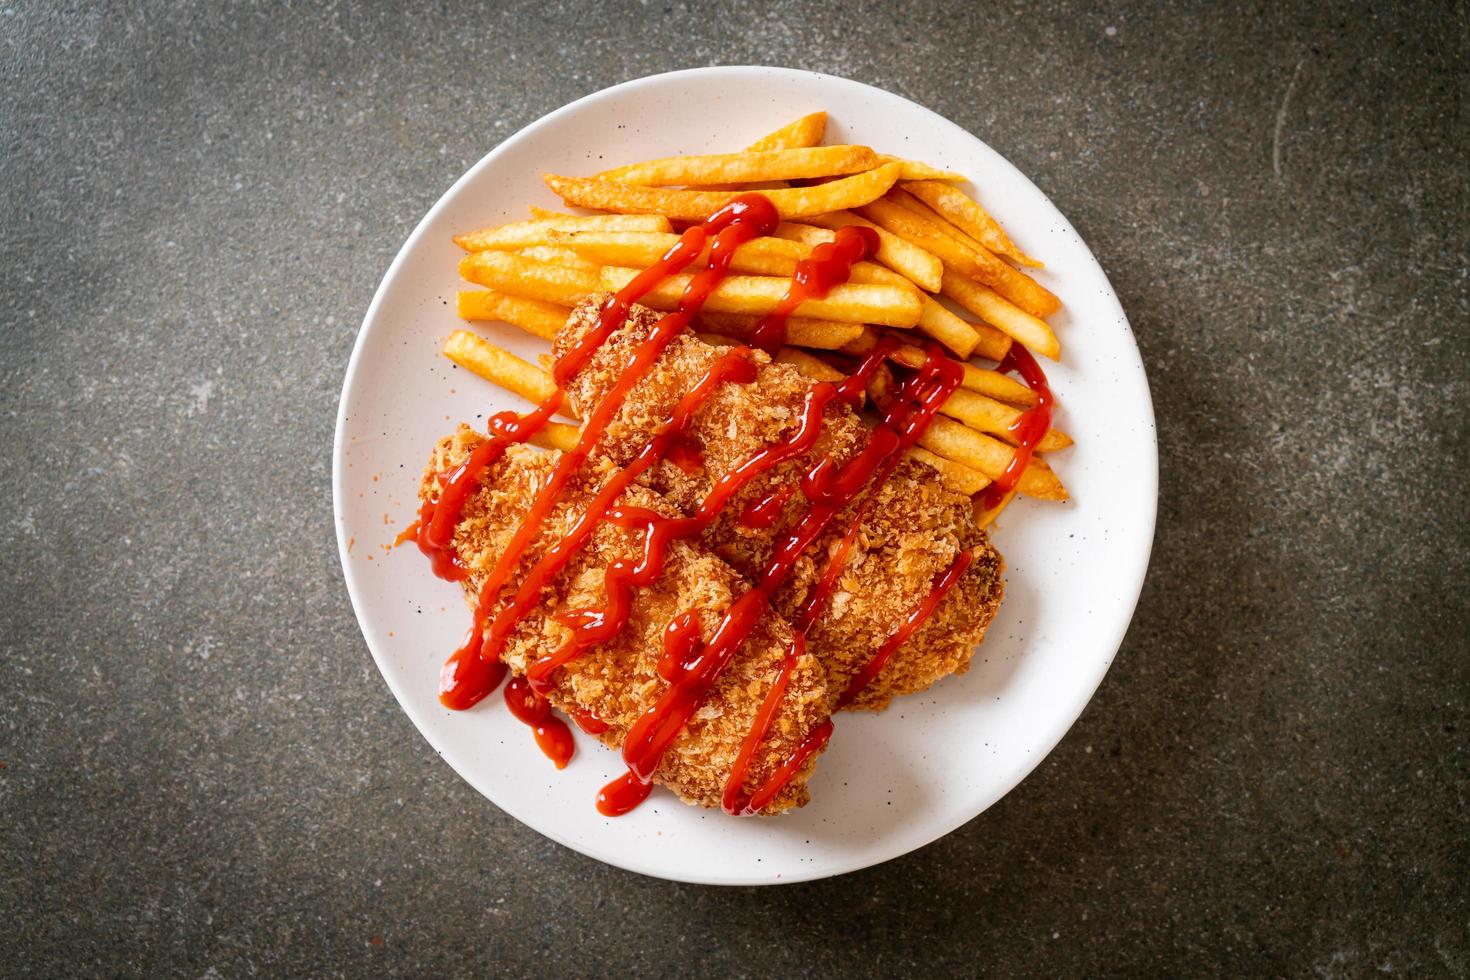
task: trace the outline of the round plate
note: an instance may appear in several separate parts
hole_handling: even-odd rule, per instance
[[[1037,765],[1077,718],[1103,676],[1126,631],[1147,567],[1156,512],[1157,460],[1153,415],[1144,372],[1128,323],[1103,271],[1071,225],[1028,179],[973,135],[911,101],[853,81],[802,71],[756,67],[720,67],[664,74],[625,83],[574,102],[518,132],[475,165],[432,207],[395,258],[367,312],[345,378],[334,447],[334,501],[341,562],[354,609],[378,666],[404,710],[447,763],[494,803],[535,830],[584,854],[644,874],[682,881],[746,885],[798,881],[849,872],[902,855],[949,832],[988,808]],[[844,713],[810,783],[812,803],[780,817],[740,819],[683,805],[662,789],[631,815],[607,820],[593,808],[595,791],[623,769],[616,753],[579,734],[576,758],[559,773],[495,695],[468,712],[448,712],[436,699],[439,665],[461,640],[471,618],[457,587],[436,579],[417,549],[385,547],[415,515],[417,482],[434,442],[462,420],[481,426],[493,411],[526,405],[452,364],[439,353],[443,338],[456,327],[457,250],[451,234],[527,216],[527,205],[561,206],[540,181],[543,173],[589,174],[623,162],[675,154],[733,151],[801,114],[828,110],[827,142],[864,144],[970,175],[982,201],[1024,250],[1048,263],[1037,277],[1063,299],[1064,311],[1051,320],[1065,347],[1061,365],[1046,365],[1061,406],[1058,423],[1078,444],[1051,458],[1074,497],[1068,505],[1019,500],[1003,515],[993,537],[1008,563],[1006,599],[969,672],[902,700],[882,715]],[[547,348],[507,327],[482,325],[494,341],[532,359]]]

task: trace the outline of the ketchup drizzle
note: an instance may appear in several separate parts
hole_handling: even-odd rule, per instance
[[[658,672],[666,681],[673,683],[679,680],[687,670],[687,666],[702,647],[701,627],[697,613],[691,609],[678,614],[666,625],[663,641],[663,653],[657,665]]]
[[[590,412],[576,446],[561,456],[478,592],[473,628],[441,674],[441,702],[452,708],[470,707],[496,687],[507,673],[498,653],[521,619],[537,604],[543,586],[577,553],[603,519],[645,533],[637,561],[616,560],[604,571],[605,607],[564,611],[554,618],[572,631],[557,652],[538,658],[504,689],[510,711],[533,729],[544,752],[562,768],[575,750],[569,727],[553,716],[545,697],[553,672],[591,646],[612,639],[628,622],[633,591],[658,579],[671,541],[699,536],[743,486],[776,465],[810,452],[819,438],[826,407],[834,398],[860,408],[866,384],[897,343],[885,337],[842,384],[820,383],[809,390],[796,428],[787,439],[763,449],[716,482],[694,516],[670,518],[644,508],[613,504],[641,473],[665,457],[689,474],[703,469],[699,450],[684,439],[694,413],[720,384],[752,382],[756,372],[748,347],[731,349],[714,362],[635,459],[612,476],[563,538],[533,565],[511,597],[500,595],[563,493],[633,389],[725,277],[735,250],[744,242],[773,232],[779,217],[767,198],[747,193],[683,233],[676,245],[604,303],[595,326],[566,351],[552,369],[557,388],[529,414],[500,413],[490,419],[490,436],[463,464],[440,477],[441,495],[422,507],[412,535],[441,577],[457,582],[468,574],[453,548],[454,532],[485,473],[514,444],[528,441],[564,406],[567,385],[650,289],[692,264],[708,245],[708,262],[690,281],[678,305],[629,356],[615,383]],[[748,637],[797,560],[839,513],[870,485],[876,494],[961,380],[961,368],[929,344],[921,370],[901,384],[864,447],[844,465],[824,456],[799,483],[810,506],[781,539],[754,586],[735,600],[706,643],[693,609],[669,623],[657,671],[670,685],[633,725],[622,748],[629,771],[599,792],[596,807],[608,817],[626,813],[647,797],[660,760]],[[866,509],[862,506],[797,623],[797,631],[737,756],[721,796],[725,811],[747,815],[762,810],[829,739],[834,728],[830,717],[811,731],[748,798],[742,791],[755,753],[768,734],[805,644],[805,635],[844,566]],[[850,277],[852,266],[877,250],[877,236],[870,228],[844,228],[798,264],[785,298],[754,332],[753,344],[772,352],[783,343],[787,320],[804,301],[824,296]],[[958,560],[859,675],[864,685],[875,677],[900,644],[928,617],[969,564]],[[795,490],[786,485],[746,508],[739,521],[747,527],[772,527]],[[609,726],[575,705],[569,713],[580,727],[596,736]],[[1041,374],[1024,351],[1004,362],[1028,377]],[[1039,393],[1038,409],[1050,407],[1050,392]],[[862,688],[854,681],[842,703]],[[1032,444],[1049,426],[1049,412]]]
[[[522,677],[515,677],[505,686],[504,697],[511,714],[525,724],[532,728],[536,742],[546,756],[552,760],[558,769],[564,769],[574,753],[575,745],[571,731],[566,724],[552,715],[550,706],[546,699],[532,690]]]
[[[688,440],[681,439],[673,444],[665,458],[687,475],[694,476],[703,471],[704,467],[703,455],[699,448]]]
[[[927,346],[925,364],[915,376],[905,381],[866,444],[853,459],[839,468],[826,456],[803,482],[813,505],[778,544],[756,584],[731,605],[702,652],[677,683],[672,684],[631,728],[623,745],[623,757],[633,775],[649,781],[665,753],[753,629],[773,595],[793,569],[798,558],[830,522],[857,494],[871,483],[875,494],[930,422],[940,406],[960,384],[963,370],[932,345]],[[814,392],[825,387],[835,395],[838,387],[825,383],[814,386]]]
[[[776,678],[759,707],[754,721],[742,744],[725,784],[722,796],[722,810],[732,815],[743,815],[751,801],[741,799],[741,791],[753,756],[769,730],[799,658],[805,651],[806,640],[803,633],[797,632],[784,658]]]
[[[436,573],[455,581],[465,576],[453,552],[452,539],[466,500],[478,490],[483,472],[501,458],[511,443],[528,441],[565,404],[565,384],[581,370],[607,337],[624,322],[633,305],[667,276],[676,274],[693,262],[709,243],[708,265],[689,283],[676,312],[663,317],[630,358],[617,386],[604,397],[587,421],[577,445],[562,457],[478,592],[470,640],[454,654],[441,675],[441,702],[450,707],[468,707],[484,697],[503,678],[503,671],[470,668],[465,662],[474,657],[493,662],[509,633],[529,609],[523,587],[510,605],[495,616],[492,635],[487,637],[487,624],[499,594],[568,483],[597,442],[629,391],[672,339],[682,332],[726,273],[736,248],[752,238],[771,233],[780,219],[773,205],[761,195],[747,194],[734,199],[703,224],[689,228],[665,255],[606,301],[594,326],[554,364],[552,375],[558,387],[532,412],[524,416],[501,412],[490,420],[492,438],[477,448],[468,460],[446,478],[439,499],[425,508],[419,531],[420,548],[433,560]]]
[[[1030,461],[1036,447],[1051,427],[1054,398],[1044,373],[1029,351],[1019,344],[1013,344],[995,370],[1002,374],[1015,370],[1037,397],[1036,405],[1021,414],[1007,429],[1017,442],[1017,448],[1002,474],[983,489],[981,498],[982,506],[989,510],[997,507],[1016,486]]]
[[[862,226],[851,226],[838,229],[833,240],[817,245],[810,256],[798,262],[786,293],[775,309],[758,324],[752,336],[752,344],[773,355],[785,343],[787,323],[790,317],[801,304],[809,300],[823,298],[836,286],[849,280],[853,264],[872,256],[879,248],[879,237],[873,229]]]
[[[621,816],[629,812],[643,802],[651,792],[652,784],[638,779],[628,772],[610,782],[599,791],[596,798],[596,808],[603,815],[609,817]]]
[[[839,708],[848,704],[877,677],[897,649],[922,626],[933,613],[946,594],[954,587],[974,560],[973,551],[966,550],[959,553],[946,571],[939,576],[924,599],[907,617],[850,683],[838,702]]]
[[[777,488],[758,500],[753,502],[743,510],[737,521],[740,526],[749,529],[770,529],[780,517],[782,509],[794,493],[796,489],[788,484]]]

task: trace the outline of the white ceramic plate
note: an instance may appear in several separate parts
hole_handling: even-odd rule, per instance
[[[643,874],[701,883],[754,884],[799,881],[852,871],[902,855],[955,829],[993,804],[1037,765],[1077,718],[1106,671],[1125,633],[1145,575],[1155,521],[1157,468],[1154,422],[1144,371],[1126,319],[1101,268],[1071,225],[1029,180],[974,136],[909,100],[859,83],[809,72],[759,67],[720,67],[657,75],[598,92],[550,114],[503,142],[461,178],[421,221],[389,269],[366,315],[345,378],[334,448],[334,503],[341,560],[354,609],[378,666],[403,708],[440,755],[486,797],[533,829],[587,855]],[[774,818],[740,819],[684,806],[662,789],[629,816],[607,820],[592,806],[596,790],[623,769],[616,754],[582,735],[572,765],[558,773],[495,695],[467,713],[446,711],[436,698],[440,663],[461,640],[470,618],[457,587],[437,580],[415,548],[384,549],[414,514],[417,479],[433,443],[461,419],[480,424],[493,411],[523,405],[440,356],[441,339],[461,324],[454,312],[459,252],[449,239],[456,232],[526,216],[526,205],[560,206],[539,179],[547,171],[581,175],[640,158],[735,149],[799,115],[821,109],[830,113],[827,141],[861,143],[969,174],[985,204],[1024,250],[1048,263],[1039,278],[1062,298],[1065,312],[1052,319],[1066,349],[1062,364],[1046,366],[1062,407],[1058,423],[1078,442],[1054,461],[1074,497],[1066,506],[1021,500],[1006,512],[994,536],[1008,563],[1006,600],[970,670],[877,715],[843,714],[811,781],[812,801],[804,810]],[[492,326],[495,341],[532,358],[545,346]]]

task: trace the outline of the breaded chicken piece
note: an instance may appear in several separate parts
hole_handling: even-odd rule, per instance
[[[707,639],[731,602],[747,588],[743,579],[722,560],[695,542],[673,542],[662,576],[651,586],[635,591],[628,626],[611,642],[591,648],[553,674],[552,706],[587,712],[609,725],[601,740],[619,748],[632,725],[669,685],[657,672],[665,627],[680,612],[695,610]],[[774,682],[794,636],[789,624],[772,610],[764,615],[690,722],[665,755],[653,778],[687,802],[709,807],[720,806],[723,787],[764,696]],[[453,540],[454,550],[470,572],[463,588],[472,607],[485,577],[522,520],[559,454],[516,446],[487,470],[479,490],[467,501]],[[611,562],[640,555],[643,534],[603,521],[582,550],[552,581],[541,602],[517,627],[500,656],[514,673],[523,674],[531,660],[558,649],[570,630],[551,619],[557,611],[604,607],[604,572]],[[830,712],[824,667],[813,655],[800,656],[771,726],[747,772],[743,790],[749,796]],[[605,458],[587,461],[523,559],[509,587],[517,586],[529,568],[563,536],[613,469]],[[436,446],[419,490],[422,500],[436,499],[440,491],[438,476],[461,464],[486,437],[463,426]],[[806,804],[814,756],[762,812],[773,813]],[[618,502],[673,516],[678,512],[649,488],[634,485]]]
[[[772,604],[789,620],[795,621],[862,506],[863,522],[826,608],[808,630],[809,645],[827,667],[829,696],[834,707],[850,682],[923,599],[963,549],[974,552],[973,563],[926,623],[898,649],[881,673],[847,707],[880,710],[896,695],[922,690],[949,674],[963,672],[1001,601],[1003,561],[973,520],[971,500],[948,489],[921,463],[904,459],[876,495],[867,492],[834,519],[798,563]],[[685,440],[703,460],[702,470],[691,473],[668,459],[649,469],[642,480],[685,514],[695,513],[715,482],[765,447],[791,437],[813,381],[756,351],[760,368],[753,384],[722,384],[695,414]],[[780,520],[766,530],[741,526],[740,515],[750,505],[783,486],[794,487],[823,455],[845,464],[866,444],[868,429],[854,411],[835,398],[826,406],[822,433],[811,452],[768,470],[740,491],[702,537],[704,544],[753,581],[760,574],[781,534],[808,508],[806,497],[794,492],[784,504]],[[674,339],[646,376],[633,389],[602,440],[598,452],[624,465],[645,445],[678,400],[724,351],[687,333]],[[609,337],[569,385],[569,396],[583,418],[621,375],[632,351],[648,336],[661,314],[636,305],[626,323]],[[591,296],[574,310],[554,343],[558,357],[596,324],[603,294]]]

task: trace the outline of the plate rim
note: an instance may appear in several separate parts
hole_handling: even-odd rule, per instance
[[[340,391],[332,448],[332,503],[339,562],[358,629],[379,672],[400,707],[442,761],[484,799],[531,830],[593,860],[650,877],[694,884],[742,886],[798,883],[842,875],[885,863],[928,846],[982,815],[1011,792],[1043,762],[1078,721],[1111,668],[1131,626],[1147,576],[1157,531],[1159,467],[1156,417],[1145,365],[1128,317],[1105,270],[1090,246],[1046,193],[999,151],[955,122],[904,95],[854,79],[805,69],[763,65],[714,65],[649,74],[588,93],[541,116],[497,143],[446,189],[413,228],[383,274],[359,326]],[[976,811],[942,823],[937,831],[918,843],[869,860],[824,868],[796,869],[777,878],[699,873],[681,868],[676,873],[593,852],[560,833],[536,825],[518,806],[493,798],[446,755],[446,749],[420,719],[415,706],[393,676],[366,625],[344,517],[345,481],[343,461],[348,399],[363,356],[364,342],[392,283],[427,230],[463,186],[475,180],[510,148],[587,104],[635,89],[661,84],[692,75],[730,74],[735,76],[752,72],[811,78],[822,84],[853,85],[908,104],[934,124],[982,147],[1051,206],[1100,273],[1139,365],[1150,465],[1135,481],[1148,498],[1146,539],[1126,616],[1094,681],[1067,712],[1056,713],[1067,720],[1037,740],[1031,764],[1016,768],[992,801]]]

